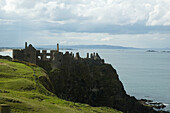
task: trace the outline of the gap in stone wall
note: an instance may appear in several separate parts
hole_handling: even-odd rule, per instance
[[[50,59],[52,57],[50,56],[46,56],[47,59]]]

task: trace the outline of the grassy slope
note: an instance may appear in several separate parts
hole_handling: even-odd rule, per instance
[[[41,68],[37,67],[28,66],[24,64],[9,61],[0,59],[0,104],[7,104],[11,106],[12,110],[12,112],[19,113],[71,113],[81,113],[85,112],[90,113],[97,112],[97,113],[101,112],[106,113],[122,113],[120,112],[110,108],[104,107],[92,107],[86,104],[75,103],[66,101],[58,98],[53,94],[45,89],[43,85],[39,82],[38,78],[42,76],[46,76],[45,72]]]

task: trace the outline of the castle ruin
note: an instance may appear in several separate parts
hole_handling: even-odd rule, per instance
[[[67,50],[64,55],[64,53],[59,51],[59,44],[57,44],[57,50],[50,50],[48,53],[47,50],[36,50],[31,44],[28,46],[27,47],[27,42],[25,42],[25,48],[23,49],[14,49],[13,52],[13,59],[18,59],[16,60],[24,61],[28,62],[33,63],[40,66],[43,64],[41,63],[46,63],[50,64],[52,69],[57,68],[63,65],[70,65],[74,62],[79,63],[81,62],[91,64],[95,63],[96,64],[104,64],[104,60],[99,57],[98,53],[91,53],[90,56],[88,52],[86,58],[81,58],[79,54],[80,53],[76,53],[75,57],[74,54],[71,52],[70,54]]]

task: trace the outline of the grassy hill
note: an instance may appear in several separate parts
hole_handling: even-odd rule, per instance
[[[106,107],[92,107],[86,104],[75,103],[67,101],[57,98],[54,94],[47,90],[48,88],[52,90],[46,83],[49,82],[50,84],[50,81],[44,70],[41,68],[28,63],[22,64],[24,63],[12,62],[7,60],[1,59],[0,60],[0,104],[7,104],[11,106],[11,109],[13,113],[120,113],[122,112]]]

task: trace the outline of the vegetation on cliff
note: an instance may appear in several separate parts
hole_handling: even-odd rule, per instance
[[[99,112],[112,113],[121,113],[121,112],[111,108],[105,107],[92,107],[86,104],[83,104],[71,102],[60,99],[51,92],[49,92],[54,90],[48,77],[48,76],[45,71],[41,68],[32,64],[24,62],[21,63],[8,61],[9,60],[0,59],[0,104],[7,104],[11,106],[12,112],[19,113],[84,113],[82,112],[91,113]]]

